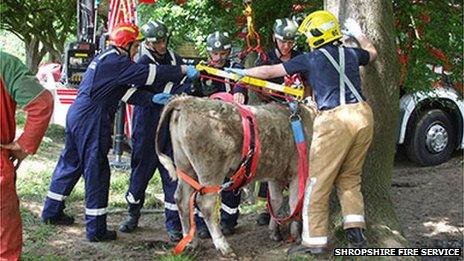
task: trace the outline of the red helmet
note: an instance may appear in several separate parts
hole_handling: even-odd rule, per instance
[[[123,22],[115,26],[112,31],[110,35],[110,43],[118,47],[124,47],[128,44],[135,41],[139,41],[143,40],[143,36],[140,32],[138,26],[132,23]]]

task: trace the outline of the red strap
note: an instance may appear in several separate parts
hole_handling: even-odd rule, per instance
[[[256,119],[251,111],[248,106],[237,103],[233,100],[233,96],[229,93],[217,93],[210,96],[214,99],[219,99],[228,102],[233,103],[237,107],[242,118],[243,136],[242,159],[248,159],[251,146],[250,142],[251,138],[251,133],[250,122],[253,126],[254,140],[254,152],[251,159],[251,165],[248,177],[246,171],[245,166],[240,166],[236,173],[230,178],[233,180],[233,184],[227,189],[229,191],[243,186],[249,183],[254,177],[256,173],[256,169],[259,161],[260,155],[260,149],[259,134],[258,125]]]
[[[296,144],[298,152],[299,157],[298,166],[298,200],[297,205],[293,212],[289,216],[282,218],[276,216],[272,208],[270,194],[267,194],[267,207],[273,219],[279,224],[285,223],[291,219],[300,215],[303,205],[305,189],[306,181],[309,175],[309,165],[307,157],[307,148],[306,143],[302,142],[303,143]]]

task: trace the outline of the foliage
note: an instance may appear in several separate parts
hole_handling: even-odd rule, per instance
[[[188,0],[184,5],[179,5],[178,1],[166,0],[160,0],[152,5],[141,5],[138,10],[141,25],[152,19],[162,21],[171,29],[171,36],[170,43],[171,47],[175,48],[185,41],[193,42],[199,49],[202,54],[206,54],[205,45],[205,40],[207,35],[217,30],[228,32],[230,35],[236,48],[241,49],[244,47],[244,40],[239,37],[239,33],[246,29],[246,20],[244,14],[244,6],[242,0]],[[289,17],[293,14],[292,9],[293,4],[299,3],[304,5],[308,8],[322,7],[322,1],[299,1],[283,0],[274,5],[269,1],[252,1],[252,5],[254,21],[254,28],[261,35],[263,49],[271,46],[271,30],[275,19],[283,17]]]
[[[2,30],[6,30],[14,34],[26,43],[27,63],[31,70],[34,70],[45,54],[49,53],[52,59],[59,59],[63,52],[65,40],[75,31],[76,25],[76,1],[62,0],[21,1],[15,0],[5,0],[0,2],[0,26]]]
[[[452,71],[451,78],[455,81],[460,81],[463,76],[463,22],[462,1],[415,1],[412,5],[410,1],[398,0],[394,1],[394,9],[396,20],[398,46],[407,61],[403,60],[402,77],[403,85],[405,92],[413,92],[419,90],[429,89],[433,86],[431,83],[440,79],[440,75],[432,72],[426,65],[441,65],[447,70]],[[443,52],[443,56],[438,52]]]

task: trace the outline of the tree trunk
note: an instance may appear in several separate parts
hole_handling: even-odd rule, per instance
[[[362,188],[366,206],[366,216],[368,228],[367,235],[371,246],[388,247],[400,247],[408,244],[400,234],[401,229],[390,197],[392,172],[396,147],[396,131],[399,103],[399,65],[396,52],[394,20],[391,1],[352,0],[348,1],[340,0],[324,0],[325,9],[337,15],[342,27],[345,20],[350,17],[358,21],[366,35],[373,40],[378,52],[377,60],[361,71],[363,91],[373,109],[375,121],[374,139],[364,166]]]
[[[38,66],[46,52],[42,49],[43,50],[39,50],[40,44],[40,42],[37,37],[33,36],[30,38],[24,39],[25,44],[26,48],[26,64],[31,71],[35,73],[38,71]]]

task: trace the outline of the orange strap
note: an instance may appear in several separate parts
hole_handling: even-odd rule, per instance
[[[188,234],[184,236],[182,240],[177,244],[172,253],[175,255],[182,253],[185,248],[192,240],[196,230],[196,226],[195,222],[194,215],[195,200],[198,193],[202,194],[213,193],[218,193],[222,190],[222,186],[204,186],[200,184],[194,179],[188,175],[178,167],[176,171],[180,179],[184,180],[187,183],[194,188],[195,191],[190,195],[189,202],[189,222],[190,228]]]

